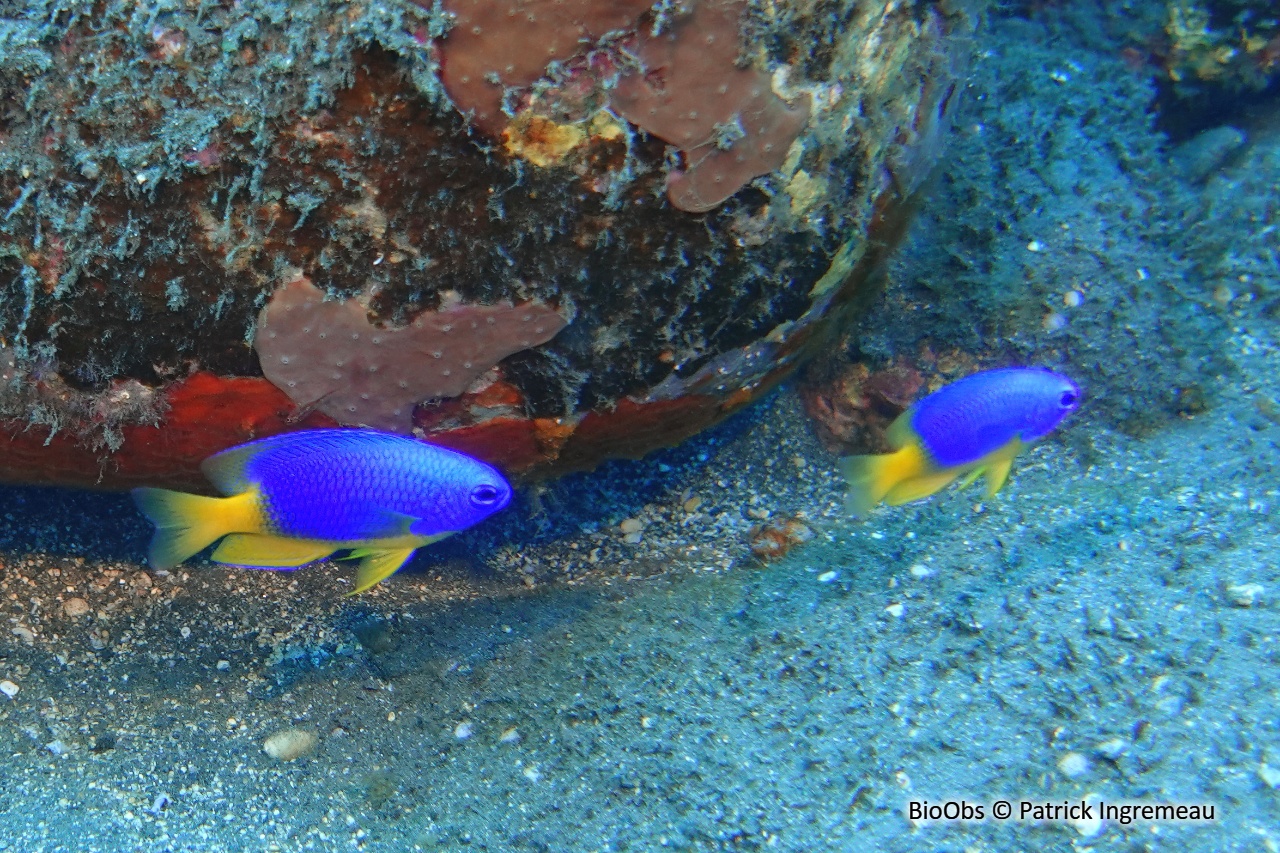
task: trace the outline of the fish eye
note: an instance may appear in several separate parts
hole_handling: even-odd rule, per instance
[[[498,503],[501,497],[501,493],[496,487],[487,484],[479,486],[472,490],[470,497],[472,503],[481,506],[489,506]]]
[[[1059,402],[1060,407],[1064,409],[1074,408],[1078,401],[1078,394],[1074,391],[1067,391],[1062,393]]]

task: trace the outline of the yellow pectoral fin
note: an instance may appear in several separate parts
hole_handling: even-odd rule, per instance
[[[324,557],[341,547],[331,542],[292,539],[266,534],[256,534],[240,533],[226,536],[213,553],[212,559],[221,563],[264,568],[286,568],[297,567]]]
[[[350,595],[362,592],[374,586],[396,572],[409,559],[416,549],[449,536],[452,532],[427,536],[413,537],[411,541],[393,541],[380,545],[372,545],[353,549],[347,558],[359,558],[361,561],[357,569],[356,584]]]

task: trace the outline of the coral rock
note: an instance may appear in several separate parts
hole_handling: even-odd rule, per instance
[[[10,49],[0,50],[0,193],[0,479],[79,486],[200,485],[199,461],[231,445],[292,429],[355,422],[389,426],[472,452],[523,478],[589,468],[610,457],[635,457],[690,436],[756,399],[849,326],[904,227],[945,135],[977,15],[967,2],[870,0],[654,3],[644,0],[450,0],[368,4],[323,0],[288,7],[266,0],[229,4],[96,4],[91,14],[45,15],[32,3],[3,18]],[[450,311],[497,329],[435,353]],[[513,326],[520,311],[543,319],[543,332],[526,335]]]
[[[814,536],[813,530],[797,517],[789,516],[769,520],[752,526],[747,533],[748,544],[752,553],[763,562],[783,557],[795,546],[810,541]]]

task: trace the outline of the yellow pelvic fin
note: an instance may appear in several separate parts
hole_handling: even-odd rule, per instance
[[[1005,484],[1010,473],[1013,460],[1026,445],[1019,440],[1015,439],[1006,445],[990,453],[985,457],[972,465],[960,485],[961,489],[970,486],[980,475],[985,477],[987,499],[993,497]]]
[[[348,594],[353,595],[369,589],[396,572],[407,561],[417,548],[434,542],[452,535],[452,531],[431,536],[403,537],[353,549],[347,557],[361,559],[357,571],[355,588]]]
[[[238,533],[226,536],[213,553],[212,559],[221,563],[264,568],[285,568],[296,567],[323,558],[341,546],[334,543],[314,540],[294,539],[259,533]]]
[[[959,484],[958,489],[964,489],[973,484],[984,472],[985,468],[980,465],[976,465],[970,469]]]
[[[1012,466],[1013,453],[1006,458],[995,459],[985,469],[986,494],[988,498],[993,497],[1003,486],[1007,480]]]
[[[362,592],[374,586],[397,571],[409,558],[416,549],[411,547],[388,550],[362,549],[361,554],[362,558],[357,570],[356,585],[350,594]]]
[[[855,515],[863,515],[883,500],[901,483],[933,474],[932,468],[918,444],[911,443],[890,454],[845,457],[841,461],[841,467],[849,485],[846,497],[846,508]]]
[[[171,569],[228,533],[242,531],[256,531],[262,526],[256,490],[225,498],[208,497],[155,488],[133,489],[132,495],[137,506],[157,528],[150,545],[149,562],[154,568]]]

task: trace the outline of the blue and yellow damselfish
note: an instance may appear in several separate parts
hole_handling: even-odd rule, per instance
[[[169,569],[221,539],[211,558],[218,562],[258,568],[292,569],[347,548],[360,561],[354,592],[366,590],[397,571],[418,548],[473,525],[508,505],[512,488],[496,469],[465,454],[421,442],[411,437],[372,430],[332,429],[293,432],[258,440],[217,453],[202,464],[202,471],[225,497],[208,497],[154,488],[137,488],[132,493],[139,508],[157,527],[149,552],[151,565]]]
[[[1014,458],[1031,443],[1052,431],[1079,403],[1080,390],[1069,378],[1043,368],[1006,368],[980,372],[945,386],[911,406],[890,427],[886,435],[895,451],[890,454],[846,457],[840,461],[848,483],[847,506],[853,514],[864,514],[880,502],[898,505],[928,497],[962,476],[964,486],[985,475],[988,496],[994,495],[1006,481]]]

